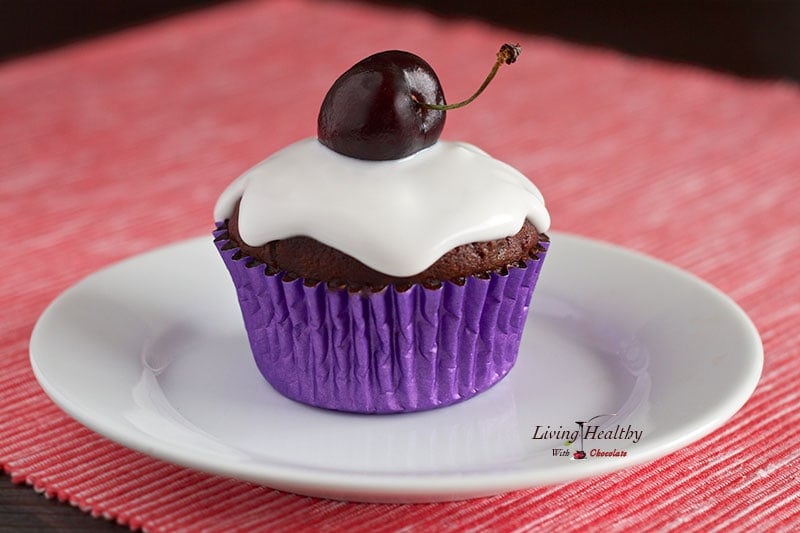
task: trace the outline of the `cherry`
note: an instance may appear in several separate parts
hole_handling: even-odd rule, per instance
[[[375,54],[357,63],[338,78],[325,96],[318,118],[318,138],[325,145],[341,154],[365,160],[385,160],[402,158],[434,144],[440,136],[445,120],[445,111],[431,110],[419,106],[420,101],[444,104],[444,96],[439,80],[430,65],[421,58],[408,52],[393,50]]]
[[[418,56],[408,52],[395,50],[381,52],[368,57],[355,64],[336,80],[324,98],[318,118],[318,137],[322,144],[343,155],[366,160],[381,160],[400,159],[432,145],[438,140],[444,126],[446,111],[468,104],[484,90],[496,73],[500,65],[514,63],[520,52],[519,46],[506,44],[501,47],[492,70],[478,90],[470,98],[456,104],[446,105],[440,82],[430,65]]]

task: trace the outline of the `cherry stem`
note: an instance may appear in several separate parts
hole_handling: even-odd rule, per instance
[[[454,104],[433,104],[417,101],[419,105],[427,109],[446,111],[466,106],[478,97],[486,88],[495,76],[502,64],[510,64],[514,63],[521,53],[521,47],[517,44],[503,44],[497,53],[496,60],[490,72],[481,85],[474,94],[465,100]]]

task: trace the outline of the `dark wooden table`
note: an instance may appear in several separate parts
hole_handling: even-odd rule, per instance
[[[9,475],[3,474],[0,477],[0,532],[33,531],[121,531],[129,529],[102,518],[93,518],[77,508],[54,499],[48,499],[25,484],[13,484]]]
[[[469,0],[379,0],[373,3],[408,6],[428,10],[444,17],[474,17],[517,29],[569,40],[584,44],[614,48],[633,54],[695,64],[748,77],[767,77],[800,80],[800,3],[795,0],[674,0],[643,3],[639,0],[570,0],[529,0],[525,2]],[[18,2],[0,0],[4,16],[0,18],[0,60],[21,54],[34,52],[138,23],[231,0],[129,0],[123,3],[100,0],[29,0]]]

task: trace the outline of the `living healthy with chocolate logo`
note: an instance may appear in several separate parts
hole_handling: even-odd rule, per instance
[[[536,425],[531,436],[532,440],[559,440],[563,444],[552,448],[552,456],[557,457],[564,457],[576,460],[584,460],[588,457],[596,458],[615,457],[626,457],[628,445],[640,442],[645,431],[630,424],[614,424],[613,419],[617,414],[598,414],[586,420],[579,420],[574,422],[574,427],[543,425]],[[584,447],[589,447],[588,453]]]

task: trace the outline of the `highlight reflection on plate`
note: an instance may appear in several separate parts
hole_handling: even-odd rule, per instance
[[[438,410],[400,415],[356,415],[316,409],[283,398],[264,381],[252,360],[231,283],[210,238],[194,239],[138,256],[93,274],[57,298],[36,324],[30,346],[33,370],[46,393],[70,415],[101,434],[124,445],[171,462],[307,495],[365,501],[399,502],[448,500],[484,496],[543,484],[568,481],[617,470],[664,455],[706,435],[729,419],[750,396],[761,373],[762,351],[759,335],[745,314],[726,296],[690,275],[658,261],[605,244],[556,233],[534,297],[517,365],[501,383],[471,400]],[[601,415],[583,445],[563,438],[577,429],[575,422]],[[637,441],[618,432],[605,440],[617,427],[641,433]],[[615,457],[596,457],[590,450],[617,450]],[[587,449],[584,461],[571,458],[578,447]]]

